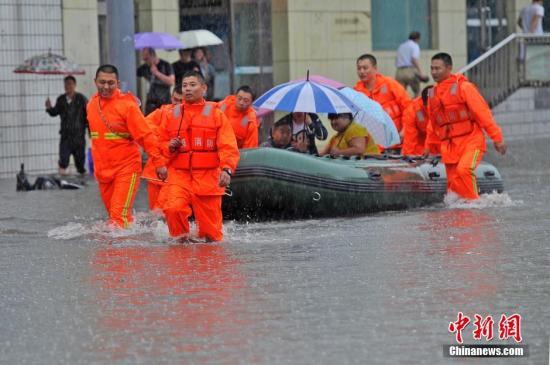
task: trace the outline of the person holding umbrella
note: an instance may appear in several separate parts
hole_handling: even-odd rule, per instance
[[[172,64],[173,69],[175,74],[175,84],[180,86],[184,74],[190,71],[196,71],[200,72],[200,68],[199,64],[192,59],[192,49],[180,49],[179,51],[180,59]]]
[[[288,121],[292,127],[292,142],[293,146],[297,151],[314,155],[318,155],[318,150],[315,141],[316,139],[323,141],[327,139],[328,135],[328,131],[323,125],[319,117],[316,113],[294,112],[281,118]]]
[[[175,83],[174,71],[171,64],[166,61],[159,58],[153,48],[143,48],[142,53],[142,58],[144,62],[137,70],[137,77],[144,77],[150,84],[146,100],[145,111],[145,115],[147,115],[164,104],[170,103],[170,89]]]
[[[315,139],[326,139],[328,134],[325,128],[318,119],[316,113],[348,113],[357,114],[361,109],[356,105],[345,95],[340,91],[330,86],[319,83],[309,79],[309,70],[304,81],[293,81],[278,85],[267,91],[256,100],[253,105],[259,110],[264,109],[290,112],[291,113],[277,121],[285,121],[292,126],[292,133],[295,137],[292,145],[297,151],[317,154],[317,149],[314,143]]]
[[[86,173],[85,167],[85,131],[88,126],[86,111],[86,106],[88,101],[84,95],[76,91],[76,80],[74,76],[70,75],[64,78],[64,85],[65,93],[59,96],[53,106],[48,96],[45,102],[46,111],[50,116],[54,117],[59,115],[61,119],[59,151],[59,175],[66,175],[71,155],[73,156],[75,165],[78,173],[82,175]]]
[[[208,86],[206,100],[212,100],[214,96],[215,75],[216,73],[214,66],[210,64],[207,55],[205,47],[199,47],[194,49],[193,53],[193,57],[194,61],[198,63],[200,68],[200,71],[206,82]]]
[[[329,113],[328,116],[332,128],[338,133],[333,136],[320,155],[330,155],[335,157],[340,156],[363,156],[367,154],[379,154],[380,152],[375,141],[371,136],[366,128],[353,121],[353,115],[350,113]]]

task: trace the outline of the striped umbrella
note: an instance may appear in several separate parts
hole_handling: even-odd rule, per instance
[[[254,108],[291,112],[330,113],[344,113],[349,112],[354,114],[361,109],[357,106],[338,90],[332,87],[320,84],[316,82],[312,81],[308,77],[305,81],[291,82],[276,86],[259,97],[254,103]]]
[[[344,87],[339,91],[345,95],[356,105],[361,108],[360,112],[354,115],[354,120],[366,127],[378,144],[384,147],[389,147],[400,143],[400,137],[394,123],[388,114],[384,110],[379,103],[371,99],[364,94],[348,87]]]

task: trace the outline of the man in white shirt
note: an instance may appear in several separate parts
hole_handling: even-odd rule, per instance
[[[420,54],[420,49],[419,45],[420,37],[420,32],[414,31],[409,34],[409,39],[400,45],[397,50],[396,65],[397,69],[395,78],[405,89],[410,85],[415,97],[419,95],[420,91],[420,81],[426,82],[430,79],[422,73],[419,62]]]
[[[533,0],[531,4],[526,6],[521,10],[520,15],[518,20],[518,24],[522,29],[523,33],[528,33],[538,35],[543,35],[542,19],[544,16],[544,7],[542,6],[543,0]]]

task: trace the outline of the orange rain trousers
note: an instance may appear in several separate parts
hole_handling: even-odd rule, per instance
[[[189,230],[188,218],[193,211],[198,228],[199,237],[204,237],[216,241],[223,240],[222,227],[221,199],[226,188],[219,186],[219,178],[223,167],[235,171],[239,160],[239,153],[233,129],[226,117],[219,109],[215,109],[213,116],[218,124],[216,139],[217,152],[220,160],[219,167],[206,169],[195,168],[190,170],[176,169],[168,163],[168,179],[166,184],[162,186],[159,196],[158,201],[164,212],[171,236],[175,237],[187,234]],[[173,122],[173,118],[164,118],[159,127],[160,144],[162,153],[168,158],[176,157],[168,148],[169,142],[174,136],[169,134],[169,123]],[[185,112],[183,120],[184,126],[189,125],[192,120],[204,111],[205,101],[201,100],[195,103],[188,103],[184,102]]]
[[[163,182],[153,181],[159,178],[156,176],[156,169],[151,159],[148,159],[144,167],[142,175],[147,181],[148,201],[150,211],[160,209],[160,205],[158,202],[158,196],[162,187],[164,184]],[[166,104],[155,110],[145,117],[145,120],[154,134],[158,136],[158,128],[162,120],[163,114],[170,110],[169,108],[171,104]]]
[[[151,211],[156,210],[161,208],[159,203],[158,202],[158,198],[162,185],[153,183],[148,181],[147,186],[149,208]]]
[[[114,176],[113,180],[107,182],[99,181],[100,194],[105,207],[109,215],[109,224],[114,224],[119,227],[127,228],[133,221],[132,208],[139,183],[138,178],[139,173],[132,173],[128,174],[119,174]]]
[[[123,93],[117,89],[110,98],[104,98],[96,93],[91,99],[87,106],[87,113],[92,143],[92,152],[95,169],[95,175],[98,181],[102,200],[109,215],[109,222],[125,229],[132,221],[132,206],[139,183],[139,175],[141,171],[141,155],[138,145],[142,146],[149,156],[155,167],[165,166],[168,160],[159,153],[158,140],[148,125],[134,96],[129,93]]]
[[[474,146],[470,148],[466,147],[458,162],[454,164],[445,164],[447,176],[447,182],[448,190],[455,192],[464,199],[475,199],[479,198],[478,191],[477,182],[475,174],[475,170],[481,161],[484,154],[480,148]]]
[[[222,226],[222,216],[221,205],[222,197],[219,195],[198,195],[192,192],[190,183],[181,183],[191,179],[189,172],[180,170],[176,171],[171,169],[169,183],[163,186],[159,195],[158,200],[163,210],[171,237],[179,237],[189,233],[189,217],[194,214],[196,224],[198,228],[198,236],[202,238],[207,238],[214,241],[220,241],[223,239]]]

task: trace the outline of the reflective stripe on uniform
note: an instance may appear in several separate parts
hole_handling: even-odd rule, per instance
[[[173,113],[174,118],[175,118],[179,117],[180,113],[180,107],[176,105],[174,108]]]
[[[227,108],[227,104],[224,103],[220,105],[219,108],[222,112],[226,112],[225,111]]]
[[[207,116],[209,115],[212,108],[212,104],[208,103],[207,103],[203,109],[202,114],[202,115]]]
[[[128,209],[130,205],[132,198],[136,180],[137,174],[138,173],[133,173],[132,175],[130,184],[128,192],[124,206],[121,214],[124,226],[124,228],[128,228],[128,221],[127,219]]]
[[[458,83],[454,83],[451,87],[450,90],[450,94],[454,96],[455,95],[456,95],[458,87]]]
[[[387,87],[384,83],[380,89],[380,93],[386,94],[388,91]]]
[[[103,134],[104,138],[104,139],[109,140],[128,139],[129,139],[130,135],[129,133],[116,133],[108,132]]]
[[[473,159],[470,166],[470,172],[472,180],[473,187],[473,191],[477,193],[478,192],[477,185],[477,181],[475,173],[475,170],[477,159],[479,155],[480,150],[476,148]]]
[[[244,116],[241,121],[241,126],[246,127],[248,125],[249,121],[249,120],[248,116]]]
[[[91,139],[95,139],[99,138],[99,132],[90,132],[90,137]]]
[[[423,122],[425,120],[424,113],[420,110],[416,112],[417,116],[416,114],[417,119],[419,122]]]

